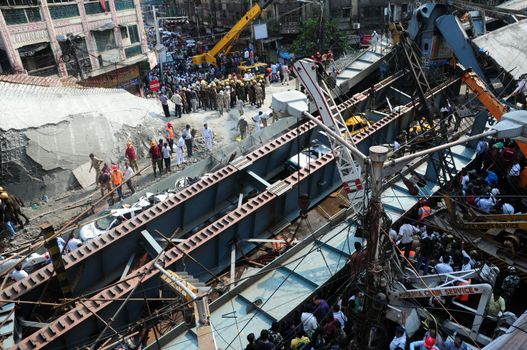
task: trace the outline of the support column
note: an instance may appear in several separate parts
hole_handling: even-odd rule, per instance
[[[147,38],[144,28],[143,18],[141,9],[141,5],[140,0],[134,0],[134,6],[136,14],[137,20],[137,24],[138,32],[140,36],[141,47],[142,51],[143,54],[147,52],[148,51],[148,47]]]
[[[53,267],[58,279],[61,290],[64,297],[68,298],[73,296],[71,285],[68,279],[67,273],[65,269],[65,265],[62,257],[62,253],[59,248],[57,240],[55,236],[55,232],[51,224],[46,223],[40,226],[41,233],[45,240],[45,245],[49,252]]]
[[[11,36],[7,25],[3,16],[4,15],[0,15],[0,36],[5,46],[4,48],[8,57],[11,67],[13,71],[18,73],[24,70],[22,62],[19,54],[17,50],[13,46],[11,40]]]
[[[119,54],[121,62],[122,61],[126,60],[126,57],[124,49],[120,30],[119,21],[117,14],[114,0],[109,0],[109,2],[111,13],[112,21],[114,25],[114,34],[117,48],[119,49]]]
[[[88,19],[85,8],[84,4],[84,0],[78,0],[79,14],[80,12],[82,26],[85,37],[86,44],[91,66],[93,70],[100,68],[99,61],[97,57],[98,56],[98,52],[94,38],[90,30],[89,25]]]
[[[56,64],[58,68],[59,76],[64,78],[68,77],[68,73],[66,68],[66,64],[61,60],[62,52],[59,44],[56,37],[56,33],[54,27],[47,2],[48,1],[41,1],[41,8],[43,16],[45,21],[48,34],[50,41],[51,48],[55,59]]]

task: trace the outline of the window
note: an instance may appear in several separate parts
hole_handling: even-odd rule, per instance
[[[125,46],[136,43],[139,43],[140,40],[137,28],[137,25],[129,25],[131,26],[121,27],[120,30],[122,39]]]
[[[342,9],[342,17],[345,18],[349,18],[351,15],[351,8],[344,8],[346,9]]]
[[[80,16],[79,10],[77,4],[71,4],[69,5],[57,5],[49,6],[49,8],[52,19],[60,19],[65,18],[76,17]]]
[[[141,46],[140,45],[136,45],[131,47],[125,48],[125,53],[127,58],[134,57],[132,56],[137,56],[142,54]]]
[[[98,52],[102,52],[117,48],[116,47],[115,39],[114,35],[113,30],[106,30],[104,31],[94,31],[93,34],[95,39]]]
[[[0,0],[0,6],[4,7],[21,6],[39,6],[39,0]]]
[[[37,22],[42,21],[41,13],[39,8],[26,8],[22,9],[3,9],[2,12],[7,25],[28,23],[31,22]]]
[[[120,11],[134,8],[134,4],[133,0],[114,0],[116,9],[116,11]]]
[[[87,15],[97,14],[101,13],[110,12],[110,8],[109,1],[105,1],[105,8],[104,10],[99,1],[90,1],[84,3],[85,9]]]

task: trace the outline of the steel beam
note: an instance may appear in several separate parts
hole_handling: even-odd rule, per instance
[[[233,194],[237,194],[241,173],[235,165],[240,163],[240,159],[239,159],[179,192],[174,196],[154,206],[103,235],[84,244],[79,248],[63,257],[68,275],[72,278],[80,271],[81,277],[74,291],[75,295],[88,289],[105,278],[109,280],[119,278],[127,262],[128,256],[119,252],[126,251],[135,251],[141,230],[146,229],[153,233],[157,229],[163,230],[167,227],[175,227],[197,225],[203,221],[204,204],[209,206],[209,218],[218,210],[217,203],[212,203],[208,198],[210,192],[214,192],[218,186],[222,186],[221,195],[218,201],[224,201]],[[294,128],[243,157],[245,164],[249,164],[243,171],[250,170],[266,176],[271,168],[269,162],[275,163],[275,167],[280,167],[292,154],[296,148],[287,146],[299,142],[307,143],[315,126],[313,123],[304,123]],[[1,291],[0,297],[5,300],[37,300],[44,288],[44,283],[55,277],[52,266],[48,265],[32,273],[28,278],[15,283]],[[27,316],[32,307],[27,305],[22,307],[22,314]],[[81,266],[90,266],[83,270]],[[102,272],[104,276],[97,272]]]

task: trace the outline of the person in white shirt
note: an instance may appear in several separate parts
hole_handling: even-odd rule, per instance
[[[415,226],[408,223],[402,224],[399,230],[400,242],[400,249],[405,251],[404,255],[408,259],[409,257],[413,242],[413,235],[419,233],[419,229]]]
[[[480,198],[482,197],[477,198],[475,202],[479,209],[486,213],[490,213],[494,208],[496,203],[496,200],[494,196],[490,196],[489,198]]]
[[[134,170],[132,168],[129,164],[130,163],[125,162],[125,170],[123,178],[123,180],[131,191],[133,195],[135,193],[135,189],[132,182],[132,178],[135,174]]]
[[[192,134],[192,130],[189,124],[188,123],[183,131],[183,135],[185,142],[185,143],[187,150],[187,156],[188,158],[192,157],[192,143],[193,139]]]
[[[400,148],[400,143],[396,140],[398,139],[394,140],[393,151],[395,154]]]
[[[389,233],[389,237],[392,242],[392,243],[396,244],[400,243],[398,241],[400,238],[399,234],[392,228],[390,228]]]
[[[185,141],[183,136],[182,134],[175,145],[176,149],[177,161],[177,166],[179,166],[183,163],[184,163],[183,147],[185,146]]]
[[[340,306],[338,304],[334,304],[336,305],[333,305],[333,315],[334,319],[338,320],[341,326],[341,330],[345,328],[345,323],[347,322],[347,318],[345,314],[340,310]]]
[[[515,214],[515,210],[513,206],[509,203],[503,203],[502,208],[502,213],[504,214],[508,214],[510,215]]]
[[[181,118],[182,116],[182,106],[183,108],[182,98],[180,94],[176,92],[172,97],[172,102],[174,102],[175,106],[175,117],[177,118]]]
[[[171,155],[172,151],[170,147],[166,141],[163,145],[163,147],[161,150],[164,161],[166,172],[166,173],[171,172]]]
[[[66,249],[68,253],[78,249],[78,247],[82,245],[82,241],[80,239],[76,238],[75,237],[73,233],[71,233],[68,240],[66,245]]]
[[[213,133],[206,123],[205,123],[203,128],[202,131],[202,135],[204,139],[206,147],[209,151],[212,151],[213,145]]]
[[[436,264],[435,269],[437,274],[450,273],[454,272],[453,271],[453,268],[451,267],[449,263],[450,261],[450,257],[445,255],[444,257],[443,255],[443,262]]]
[[[26,277],[28,277],[28,273],[22,269],[22,265],[21,264],[17,264],[14,270],[12,271],[11,276],[12,279],[17,282],[25,278]]]
[[[318,325],[317,320],[313,313],[312,314],[313,309],[311,305],[310,304],[306,304],[303,309],[303,311],[301,315],[301,319],[302,325],[304,330],[308,336],[308,337],[312,336],[315,330],[317,329]]]
[[[253,123],[254,121],[255,128],[255,132],[259,132],[261,129],[260,125],[261,121],[261,117],[263,113],[262,111],[259,111],[257,114],[252,117]]]
[[[406,344],[407,340],[404,328],[398,325],[395,331],[395,335],[393,339],[390,343],[389,348],[391,350],[395,350],[399,348],[404,350],[405,348],[406,350]]]
[[[264,128],[268,126],[268,121],[272,113],[273,112],[263,112],[260,116],[262,124]]]
[[[62,253],[64,249],[66,244],[63,238],[61,237],[57,237],[57,242],[59,249],[60,252]]]

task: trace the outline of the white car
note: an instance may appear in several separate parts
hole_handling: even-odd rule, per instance
[[[326,154],[331,152],[331,149],[321,143],[320,145],[306,149],[299,153],[289,158],[286,163],[286,167],[291,171],[296,171],[302,168],[306,168],[310,162],[317,159]]]

